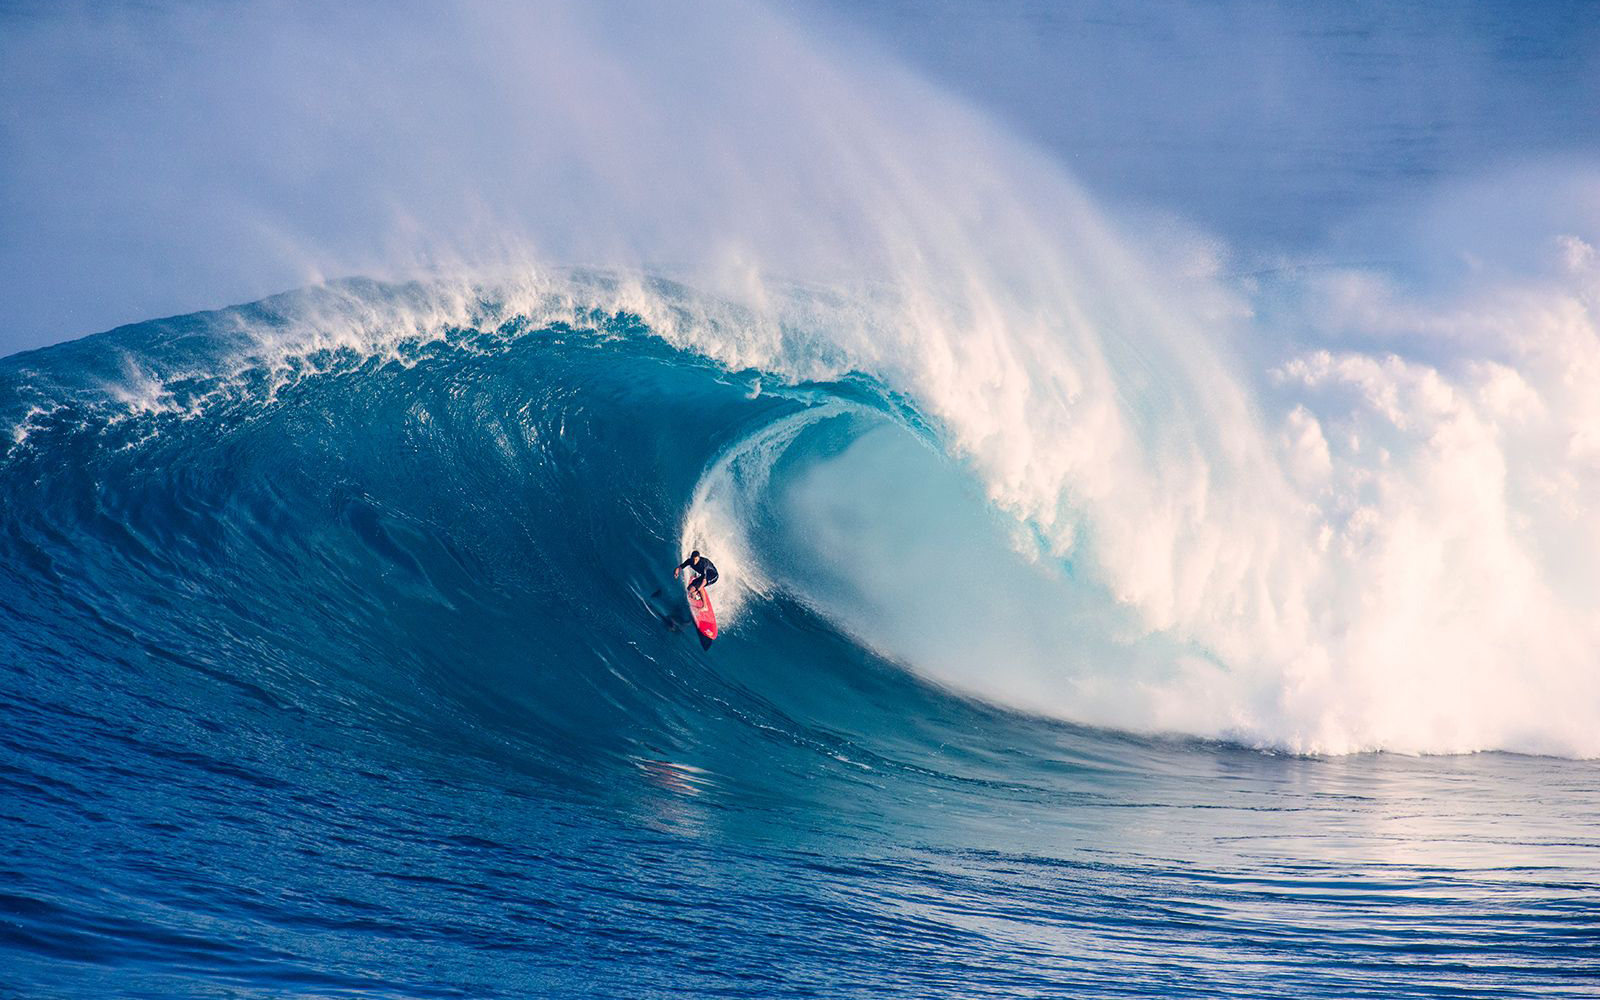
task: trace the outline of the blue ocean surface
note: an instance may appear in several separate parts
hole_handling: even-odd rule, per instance
[[[1594,997],[1600,987],[1600,776],[1592,761],[1523,755],[1295,754],[1262,744],[1116,732],[1006,709],[922,678],[793,587],[737,596],[725,580],[724,636],[705,652],[694,641],[671,568],[681,557],[685,516],[718,468],[748,488],[740,503],[775,576],[827,573],[780,524],[815,469],[884,434],[962,477],[913,403],[865,373],[815,382],[732,368],[664,339],[641,316],[568,298],[562,319],[508,308],[487,292],[450,323],[384,326],[434,292],[356,281],[233,309],[141,324],[0,361],[0,845],[0,994],[17,997],[1164,996]],[[367,347],[306,335],[354,314],[367,326]],[[959,566],[929,591],[964,586]]]
[[[45,4],[0,1],[0,998],[1328,997],[1600,998],[1600,4],[1593,0],[1276,4],[1245,0],[761,0]],[[696,548],[716,562],[719,638],[702,649],[672,568]]]

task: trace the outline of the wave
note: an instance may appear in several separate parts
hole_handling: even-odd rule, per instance
[[[1511,751],[1597,756],[1594,582],[1600,543],[1580,504],[1595,485],[1591,404],[1569,376],[1597,363],[1592,252],[1575,241],[1559,278],[1499,289],[1474,316],[1485,348],[1520,352],[1491,362],[1461,350],[1441,361],[1318,347],[1284,358],[1256,384],[1208,340],[1132,334],[995,299],[981,321],[970,294],[881,288],[865,299],[804,285],[766,287],[753,305],[643,275],[571,270],[496,280],[323,286],[234,309],[131,327],[6,361],[0,410],[11,429],[3,467],[10,590],[33,595],[6,618],[14,637],[55,618],[112,646],[124,635],[291,703],[327,697],[342,710],[396,713],[430,726],[427,703],[396,691],[439,686],[491,715],[514,703],[572,737],[601,719],[656,718],[683,708],[683,691],[657,704],[633,645],[673,613],[661,570],[696,545],[719,561],[726,632],[713,657],[737,661],[743,643],[798,670],[816,637],[776,653],[771,631],[819,621],[873,657],[963,696],[1086,725],[1217,738],[1302,753]],[[1293,294],[1340,296],[1345,317],[1376,308],[1392,323],[1445,322],[1355,274],[1318,274]],[[571,663],[609,664],[615,679],[562,670]]]
[[[1199,735],[1307,753],[1517,751],[1600,756],[1600,530],[1587,512],[1600,489],[1597,218],[1592,165],[1553,165],[1440,191],[1335,246],[1383,267],[1286,261],[1094,200],[1051,157],[840,29],[750,4],[648,14],[603,5],[293,12],[266,6],[226,23],[161,5],[93,18],[40,18],[17,32],[19,78],[52,93],[59,66],[110,65],[140,46],[162,114],[187,122],[194,92],[272,111],[269,119],[214,114],[218,127],[175,136],[149,171],[107,172],[88,150],[138,147],[145,106],[130,110],[112,77],[71,93],[86,132],[28,129],[25,178],[57,199],[53,216],[77,219],[81,184],[97,184],[106,233],[142,232],[167,270],[214,290],[349,274],[432,275],[414,285],[334,284],[235,310],[138,326],[7,362],[8,469],[95,468],[100,455],[217,447],[203,443],[335,384],[353,396],[316,402],[338,432],[355,405],[391,407],[389,375],[473,357],[488,365],[579,330],[661,398],[641,433],[695,472],[690,486],[652,484],[650,536],[724,552],[732,636],[776,600],[791,600],[923,679],[1011,708],[1092,725]],[[175,191],[217,189],[234,209],[159,239],[140,214]],[[552,371],[517,373],[540,402],[526,421],[605,410],[623,390],[591,402]],[[490,460],[479,437],[533,463],[546,457],[503,425],[476,428],[469,414],[451,424],[458,461]],[[738,383],[729,411],[673,410],[717,378]],[[445,86],[431,62],[438,52],[474,53],[471,80]],[[662,366],[711,365],[695,379],[663,386],[639,356]],[[276,136],[306,136],[303,162],[262,145]],[[117,272],[142,289],[156,282],[124,262],[77,273]],[[98,297],[75,287],[67,302],[136,301],[124,287]],[[545,260],[600,262],[610,270],[547,271]],[[599,515],[562,506],[588,532]],[[348,106],[381,111],[352,123]]]

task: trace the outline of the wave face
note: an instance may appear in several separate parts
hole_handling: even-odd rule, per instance
[[[1497,704],[1479,676],[1442,690],[1428,663],[1412,664],[1386,701],[1356,672],[1356,698],[1329,701],[1300,664],[1211,642],[1176,603],[1160,615],[1117,554],[1115,504],[1144,517],[1142,494],[1102,497],[1068,468],[1041,470],[1042,453],[993,452],[1041,432],[1042,345],[993,362],[1029,374],[1007,433],[984,436],[959,405],[974,368],[945,385],[928,366],[883,352],[882,310],[799,287],[763,314],[660,280],[574,272],[494,285],[340,283],[233,309],[134,326],[4,361],[0,644],[7,887],[0,895],[0,951],[24,995],[205,992],[420,995],[1118,993],[1209,995],[1279,989],[1314,995],[1582,995],[1600,969],[1592,813],[1600,792],[1591,763],[1536,757],[1293,756],[1271,750],[1516,749],[1524,726],[1559,752],[1591,755],[1595,704],[1554,674],[1587,660],[1526,665],[1549,682],[1522,704]],[[1097,427],[1159,441],[1213,439],[1222,423],[1164,424],[1195,360],[1181,353],[1130,360],[1106,349],[1107,386],[1134,397]],[[1283,385],[1355,385],[1377,407],[1395,385],[1449,414],[1417,447],[1449,450],[1450,391],[1406,366],[1314,352],[1283,366]],[[672,565],[694,544],[718,560],[724,636],[705,654],[686,636]],[[1357,477],[1297,402],[1290,445],[1325,479]],[[1472,667],[1482,635],[1442,632],[1400,646],[1410,656],[1441,634],[1445,666]],[[1463,714],[1447,737],[1410,713],[1427,695]],[[1074,483],[1051,511],[1029,501],[1042,473]],[[1392,520],[1363,530],[1423,532]],[[1413,431],[1415,406],[1389,423]]]

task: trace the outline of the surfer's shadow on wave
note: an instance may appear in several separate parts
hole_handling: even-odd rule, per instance
[[[709,649],[712,642],[699,632],[688,606],[687,599],[681,592],[673,593],[665,586],[654,589],[645,600],[645,604],[653,614],[669,632],[676,633],[689,632],[699,639],[702,649]]]
[[[646,601],[647,606],[669,631],[676,632],[682,631],[684,626],[691,626],[693,622],[683,601],[676,601],[666,593],[666,587],[660,587],[651,592]]]

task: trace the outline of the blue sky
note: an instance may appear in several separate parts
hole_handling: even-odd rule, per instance
[[[775,24],[859,76],[865,89],[883,65],[904,65],[1000,128],[1038,146],[1112,210],[1169,214],[1248,255],[1327,255],[1392,212],[1451,184],[1552,163],[1600,163],[1600,16],[1594,3],[1358,4],[933,2],[785,3],[771,20],[721,6],[551,5],[524,8],[349,5],[332,12],[295,4],[71,6],[7,5],[0,18],[0,288],[0,351],[11,352],[161,315],[224,305],[347,273],[401,276],[471,244],[475,260],[492,256],[485,242],[604,264],[611,242],[594,240],[599,218],[620,243],[672,246],[689,240],[658,238],[674,217],[642,206],[703,198],[692,171],[661,170],[660,147],[723,144],[722,160],[746,158],[745,175],[784,154],[782,117],[751,111],[772,66],[742,66],[733,53]],[[740,127],[723,135],[697,122],[675,131],[674,120],[726,115]],[[636,120],[655,132],[635,149],[618,140]],[[771,198],[804,198],[773,179]],[[618,123],[602,142],[593,121]]]

